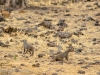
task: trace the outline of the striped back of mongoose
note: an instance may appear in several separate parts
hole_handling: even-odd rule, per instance
[[[54,61],[63,61],[63,60],[65,57],[67,61],[68,60],[68,56],[69,52],[74,52],[74,49],[72,45],[70,44],[68,48],[69,49],[64,52],[56,56],[53,60]]]
[[[27,40],[23,40],[24,52],[24,53],[28,53],[29,52],[32,57],[34,53],[34,49],[32,45],[27,43]]]

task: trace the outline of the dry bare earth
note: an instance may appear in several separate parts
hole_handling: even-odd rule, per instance
[[[10,16],[10,17],[5,20],[7,21],[0,22],[0,27],[5,27],[9,26],[23,30],[20,32],[15,32],[10,34],[2,32],[1,28],[0,31],[0,41],[11,46],[5,47],[0,46],[0,75],[78,75],[82,74],[87,75],[100,75],[100,27],[98,26],[94,26],[95,24],[95,20],[98,20],[100,25],[100,15],[96,16],[97,13],[100,13],[100,8],[96,5],[93,4],[96,2],[89,2],[83,3],[79,2],[81,3],[70,4],[60,5],[62,4],[47,6],[44,3],[44,6],[40,7],[39,4],[33,4],[36,5],[28,9],[26,9],[24,13],[19,13],[19,11],[17,10],[13,11]],[[72,44],[75,48],[75,52],[70,53],[69,56],[69,61],[66,60],[62,61],[49,62],[53,59],[49,56],[51,56],[59,51],[65,52],[63,51],[67,50],[67,48],[66,49],[72,40]],[[64,28],[62,32],[67,32],[71,34],[72,34],[72,36],[63,38],[54,35],[58,32],[57,29],[59,27],[57,24],[59,20],[64,19],[65,19],[64,23],[68,24],[68,27]],[[22,41],[23,39],[27,39],[35,48],[34,56],[30,57],[29,54],[22,54],[23,50],[22,46],[23,42]],[[51,24],[56,29],[51,29],[37,25],[44,21],[44,19],[46,19],[50,20]],[[47,44],[53,42],[53,47],[51,44]]]

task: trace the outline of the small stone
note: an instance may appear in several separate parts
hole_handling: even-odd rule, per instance
[[[59,20],[59,22],[57,23],[57,27],[58,25],[60,28],[64,28],[62,27],[67,28],[69,26],[66,24],[64,19],[63,19]]]
[[[27,66],[24,64],[20,64],[20,66]]]
[[[40,64],[38,63],[34,64],[33,63],[32,67],[40,67]]]
[[[19,54],[22,54],[22,51],[18,51]]]
[[[100,26],[99,21],[96,21],[94,25],[95,26]]]
[[[78,64],[84,64],[86,62],[82,59],[80,60],[79,60]]]
[[[4,55],[4,57],[8,57],[8,55]]]
[[[70,12],[67,8],[66,11],[66,12]]]
[[[14,42],[14,40],[12,39],[10,39],[10,42]]]
[[[15,72],[19,72],[21,71],[17,68],[16,67]]]
[[[55,34],[55,36],[59,36],[61,38],[70,38],[72,35],[70,33],[66,32],[59,32]]]
[[[16,66],[12,66],[12,68],[16,68]]]
[[[100,16],[100,13],[96,13],[98,14],[95,14],[95,16]]]
[[[92,41],[96,41],[96,38],[93,38]]]
[[[45,20],[39,24],[37,25],[42,26],[46,28],[49,28],[50,29],[52,25],[51,26],[51,21],[45,21]]]
[[[100,75],[100,72],[97,72],[97,75]]]
[[[43,54],[38,54],[38,57],[41,58],[45,55]]]
[[[54,42],[50,42],[46,44],[48,45],[46,46],[52,47],[56,47],[57,46]]]
[[[0,22],[5,21],[4,17],[1,15],[0,16]]]
[[[92,5],[98,5],[98,2],[96,2]]]
[[[87,21],[96,21],[91,17],[87,17],[86,20]]]
[[[79,70],[78,73],[81,74],[85,74],[85,71],[81,70]]]
[[[87,5],[85,6],[87,7],[93,7],[89,4]]]
[[[52,75],[59,75],[57,73],[53,73]]]
[[[71,14],[66,14],[63,16],[71,16]]]
[[[77,53],[81,53],[83,49],[80,48],[75,51]]]

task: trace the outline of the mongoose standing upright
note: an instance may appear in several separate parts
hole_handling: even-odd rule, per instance
[[[29,51],[31,57],[32,55],[33,57],[34,51],[34,47],[30,44],[27,43],[27,40],[23,40],[24,52],[24,53],[28,53]]]
[[[56,56],[55,57],[53,60],[54,61],[63,61],[63,60],[65,57],[67,61],[68,60],[68,56],[69,52],[74,52],[74,49],[72,45],[70,44],[68,48],[69,49],[64,52],[60,54],[59,54]]]

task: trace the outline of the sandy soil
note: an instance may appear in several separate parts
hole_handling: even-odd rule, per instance
[[[56,5],[50,5],[49,2],[45,3],[41,1],[40,3],[30,1],[31,5],[31,7],[24,10],[26,12],[22,13],[19,13],[19,10],[16,10],[12,11],[9,18],[6,18],[6,21],[0,22],[0,27],[4,27],[5,28],[9,26],[20,29],[23,31],[14,32],[10,34],[4,32],[3,33],[1,28],[0,30],[0,42],[4,42],[3,43],[11,46],[5,47],[0,46],[0,75],[82,75],[80,74],[87,75],[100,75],[100,28],[99,26],[95,26],[95,22],[98,20],[100,25],[100,15],[96,16],[97,13],[100,13],[100,8],[96,4],[95,6],[96,1],[92,2],[81,2],[72,4],[72,3],[67,4],[69,3],[62,4],[61,2]],[[63,61],[57,61],[51,62],[52,58],[50,57],[58,51],[62,51],[63,52],[68,49],[69,44],[72,44],[75,49],[75,52],[73,52],[69,53],[69,60],[64,59]],[[71,34],[72,36],[68,38],[61,38],[58,36],[54,37],[55,33],[59,33],[57,30],[58,27],[57,24],[61,19],[64,19],[66,24],[68,25],[62,32],[67,32]],[[23,54],[23,44],[22,40],[25,40],[23,39],[27,39],[28,42],[32,44],[35,48],[34,56],[30,56],[29,54]],[[41,26],[37,25],[44,21],[44,19],[51,20],[50,22],[52,23],[51,25],[55,27],[55,29],[51,29]],[[61,49],[58,48],[60,47],[50,47],[46,45],[49,41],[53,42],[61,47]],[[73,34],[78,31],[84,34],[83,35],[79,34],[80,35]],[[44,56],[40,58],[41,57],[38,57],[39,54],[43,54]],[[95,20],[90,19],[89,17],[93,18]],[[100,2],[97,3],[100,5]],[[48,34],[45,33],[49,32],[48,33]]]

